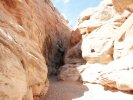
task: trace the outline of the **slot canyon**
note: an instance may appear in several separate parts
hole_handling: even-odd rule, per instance
[[[133,31],[133,0],[102,0],[100,4],[96,7],[89,8],[83,11],[80,15],[77,20],[76,28],[75,29],[70,26],[69,21],[65,19],[53,4],[51,0],[0,0],[0,100],[100,100],[114,100],[119,99],[126,100],[133,100]]]

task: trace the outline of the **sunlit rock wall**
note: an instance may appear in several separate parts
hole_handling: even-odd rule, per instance
[[[133,72],[133,61],[132,63],[133,57],[133,15],[132,11],[133,0],[103,0],[99,6],[94,8],[89,8],[82,13],[81,14],[78,20],[77,29],[79,31],[75,36],[75,38],[78,34],[82,34],[82,38],[79,43],[77,43],[78,46],[80,42],[81,43],[80,48],[76,50],[76,49],[73,51],[77,52],[81,50],[82,54],[81,58],[79,59],[83,58],[87,63],[83,65],[82,60],[80,64],[75,63],[72,65],[70,65],[74,60],[70,60],[73,58],[69,58],[70,63],[69,66],[67,61],[67,65],[62,66],[61,71],[59,78],[63,80],[81,80],[84,82],[95,83],[103,85],[108,87],[115,88],[120,90],[127,91],[133,90],[133,84],[132,86],[133,78],[132,80]],[[70,74],[74,71],[75,69],[77,73]],[[73,76],[77,76],[76,78],[72,78]],[[77,53],[73,53],[73,57],[75,54]],[[65,56],[68,57],[68,55]],[[74,46],[73,49],[75,48]]]

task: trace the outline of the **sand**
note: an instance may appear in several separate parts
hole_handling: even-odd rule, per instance
[[[117,100],[118,99],[123,100],[133,100],[133,95],[131,94],[123,93],[125,92],[115,91],[105,90],[103,86],[95,84],[88,84],[90,83],[84,84],[84,85],[78,82],[62,81],[58,81],[57,82],[56,77],[52,77],[48,78],[50,79],[50,85],[47,95],[40,100]]]

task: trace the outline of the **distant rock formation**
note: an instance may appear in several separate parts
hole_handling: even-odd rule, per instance
[[[46,94],[49,85],[47,77],[48,71],[47,69],[49,69],[49,73],[56,73],[56,68],[62,65],[63,61],[63,57],[68,47],[68,45],[70,37],[71,30],[69,26],[68,27],[68,22],[63,18],[53,5],[50,0],[0,0],[0,100],[30,100],[37,99],[42,95]]]
[[[86,62],[86,64],[83,64],[83,62],[78,60],[75,57],[74,59],[69,57],[69,63],[67,58],[65,61],[67,61],[67,65],[62,66],[59,78],[63,80],[70,80],[74,81],[76,80],[80,80],[84,82],[95,83],[103,85],[107,87],[115,88],[119,90],[128,91],[133,90],[133,77],[132,79],[133,73],[133,61],[132,63],[133,57],[133,16],[132,11],[133,0],[103,0],[99,6],[95,8],[90,8],[86,10],[82,13],[81,14],[78,20],[77,28],[82,36],[82,38],[78,44],[77,42],[77,46],[81,42],[80,48],[76,49],[73,49],[76,47],[74,47],[70,49],[74,51],[72,52],[71,50],[71,56],[74,57],[76,53],[74,52],[77,52],[81,50],[82,54],[83,55],[79,57],[79,60],[83,58]],[[70,53],[66,53],[66,57],[68,57]],[[75,60],[79,62],[74,64],[71,63],[76,61]],[[72,73],[75,69],[76,73]],[[76,38],[76,33],[75,36]]]

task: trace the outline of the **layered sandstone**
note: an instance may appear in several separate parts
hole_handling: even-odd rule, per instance
[[[132,19],[133,19],[132,9],[133,1],[131,0],[103,0],[101,4],[98,7],[94,8],[90,8],[86,10],[82,13],[81,14],[78,20],[77,28],[80,32],[76,34],[75,32],[75,37],[82,35],[82,39],[80,41],[77,45],[81,42],[80,48],[76,51],[73,46],[73,50],[71,49],[73,52],[78,52],[80,49],[83,55],[78,58],[78,64],[77,63],[72,65],[72,61],[76,62],[71,58],[70,58],[68,63],[61,68],[60,78],[63,80],[81,80],[84,82],[95,83],[103,85],[107,87],[115,88],[119,90],[128,91],[133,90],[133,84],[132,86],[133,78],[132,80],[133,61],[132,63],[133,57],[133,39],[132,35],[133,31],[133,23]],[[81,60],[79,63],[79,59],[83,59],[82,58],[88,63],[84,64],[83,64]],[[65,57],[69,56],[68,52]],[[74,70],[76,70],[76,73],[73,73]],[[74,57],[76,53],[73,53]]]
[[[104,0],[98,7],[94,8],[90,8],[83,12],[80,16],[78,20],[77,29],[71,32],[71,30],[68,25],[68,23],[59,13],[53,5],[50,0],[0,0],[0,66],[0,100],[38,100],[41,96],[46,94],[48,87],[49,83],[47,77],[48,71],[49,69],[49,74],[58,74],[58,79],[64,80],[75,81],[79,80],[83,82],[96,83],[102,85],[106,87],[115,88],[119,90],[128,91],[133,90],[133,78],[132,80],[133,72],[133,39],[132,41],[133,35],[133,16],[132,11],[133,0]]]
[[[50,0],[0,0],[0,100],[33,100],[33,95],[35,100],[36,99],[38,98],[42,95],[46,94],[48,86],[48,81],[47,77],[48,71],[49,68],[49,73],[56,73],[56,68],[58,68],[61,64],[62,66],[63,61],[62,61],[64,54],[68,47],[68,42],[71,30],[67,24],[69,23],[59,14],[59,13],[53,5]]]

